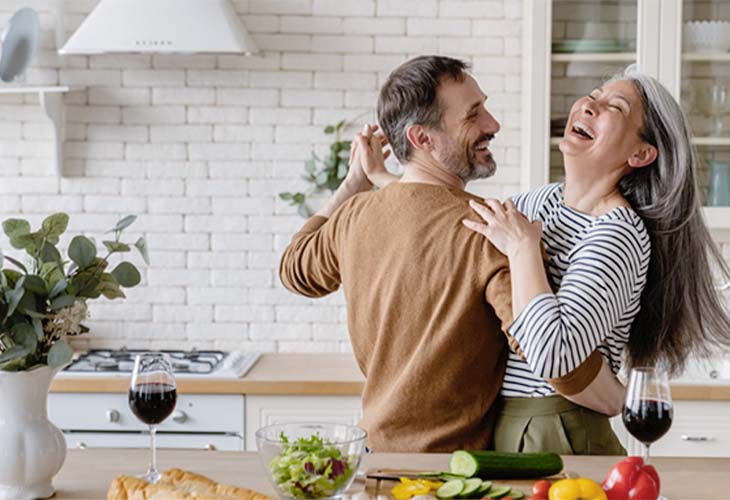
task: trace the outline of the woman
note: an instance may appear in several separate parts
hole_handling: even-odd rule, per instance
[[[544,379],[565,376],[597,349],[615,374],[625,360],[631,366],[662,364],[673,374],[681,371],[689,354],[708,355],[714,345],[730,346],[730,321],[713,286],[709,260],[714,259],[725,276],[730,274],[703,221],[695,180],[697,160],[691,145],[687,122],[675,100],[657,81],[630,69],[573,104],[560,148],[564,158],[566,177],[564,184],[553,184],[525,193],[502,205],[496,199],[472,206],[485,222],[463,221],[466,226],[488,237],[508,258],[511,266],[514,321],[509,330],[525,359],[511,352],[502,392],[502,404],[495,432],[495,449],[503,451],[551,451],[567,454],[624,454],[605,416],[579,406],[558,395]],[[384,183],[380,165],[366,165],[366,171],[376,172],[377,183]],[[539,243],[544,243],[549,259],[546,274]]]

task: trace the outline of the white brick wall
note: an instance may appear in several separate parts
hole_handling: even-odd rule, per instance
[[[343,294],[311,301],[284,291],[278,281],[278,257],[293,231],[303,222],[276,193],[306,187],[301,179],[304,161],[328,144],[322,126],[347,118],[372,121],[377,89],[391,69],[411,56],[425,52],[438,52],[470,60],[502,128],[493,146],[500,168],[495,178],[474,184],[472,191],[504,198],[519,190],[521,0],[253,0],[232,2],[263,52],[258,56],[173,55],[57,56],[53,48],[51,0],[32,1],[42,12],[43,46],[26,84],[67,84],[83,88],[65,97],[67,116],[66,171],[74,174],[59,180],[52,173],[50,129],[33,96],[0,96],[0,217],[23,215],[37,225],[45,214],[61,209],[70,213],[72,231],[83,231],[98,239],[121,216],[132,212],[139,216],[128,237],[147,236],[152,256],[152,266],[141,265],[144,282],[123,301],[96,301],[90,308],[93,334],[78,339],[77,346],[191,347],[277,351],[349,351]],[[96,2],[66,1],[68,24],[77,26]],[[28,3],[22,0],[3,0],[0,4],[0,24],[4,25],[13,11]],[[579,28],[559,20],[555,27],[566,34]],[[4,237],[0,242],[3,250],[10,248]]]

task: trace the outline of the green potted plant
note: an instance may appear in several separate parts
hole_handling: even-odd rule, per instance
[[[343,120],[334,125],[327,125],[324,129],[325,134],[334,135],[333,140],[330,144],[328,153],[324,158],[320,158],[316,153],[312,152],[311,158],[305,162],[305,174],[304,179],[314,186],[307,192],[283,192],[278,195],[282,200],[290,202],[290,205],[297,207],[297,212],[303,217],[309,217],[314,213],[307,203],[307,197],[326,191],[334,192],[339,186],[347,175],[349,167],[348,162],[351,145],[351,141],[341,139],[342,132],[350,123]]]
[[[4,453],[0,453],[0,498],[28,499],[45,498],[53,494],[52,479],[64,462],[66,450],[65,439],[59,430],[47,420],[46,407],[47,395],[53,376],[72,359],[72,350],[65,337],[89,332],[82,322],[87,316],[87,301],[103,296],[110,300],[125,297],[121,287],[134,287],[140,282],[140,273],[132,263],[123,260],[110,270],[110,256],[131,251],[134,246],[148,264],[147,246],[143,237],[131,245],[120,240],[123,231],[135,221],[135,216],[123,217],[110,232],[114,237],[102,242],[106,252],[103,256],[97,253],[97,244],[91,239],[81,235],[73,237],[68,248],[68,258],[64,258],[57,247],[61,236],[67,229],[69,218],[66,213],[56,213],[46,218],[37,231],[32,231],[28,221],[21,219],[6,219],[1,226],[14,248],[25,251],[27,258],[25,263],[0,252],[0,390],[4,400],[0,407],[0,433],[3,437]]]

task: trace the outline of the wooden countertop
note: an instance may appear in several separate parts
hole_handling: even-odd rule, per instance
[[[57,490],[55,498],[59,500],[99,500],[105,498],[108,487],[113,478],[119,474],[140,474],[147,468],[148,450],[88,449],[84,450],[69,450],[64,466],[53,482]],[[725,499],[730,488],[730,459],[690,458],[656,458],[651,461],[658,469],[662,482],[662,494],[670,500],[716,500]],[[274,492],[255,453],[237,452],[219,452],[184,450],[159,450],[158,455],[158,464],[161,470],[172,467],[178,467],[200,473],[217,481],[251,488],[274,497]],[[381,468],[406,468],[410,470],[446,470],[449,454],[375,454],[364,457],[361,470]],[[610,468],[621,457],[580,457],[566,456],[564,460],[566,469],[601,482]],[[529,493],[533,482],[510,480],[505,483]],[[362,490],[365,485],[360,481],[355,481],[350,492]],[[369,481],[368,487],[371,492],[374,484]]]
[[[319,395],[360,395],[363,389],[364,379],[351,355],[345,354],[263,354],[246,376],[239,379],[216,379],[212,378],[192,379],[178,378],[177,384],[179,393],[224,394]],[[61,373],[55,379],[51,387],[51,392],[82,392],[127,393],[129,385],[129,376],[89,376],[67,375]]]
[[[351,354],[263,354],[261,358],[245,377],[237,380],[225,379],[178,379],[178,389],[179,393],[226,394],[313,395],[360,395],[363,389],[364,379]],[[128,376],[69,376],[62,373],[56,377],[51,387],[51,392],[82,392],[125,393],[128,389]],[[700,384],[672,383],[672,395],[675,400],[730,400],[730,384],[717,383]]]

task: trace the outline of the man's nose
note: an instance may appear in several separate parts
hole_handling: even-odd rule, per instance
[[[493,115],[488,111],[486,111],[486,119],[484,127],[485,132],[492,134],[496,134],[501,129],[501,125]]]

